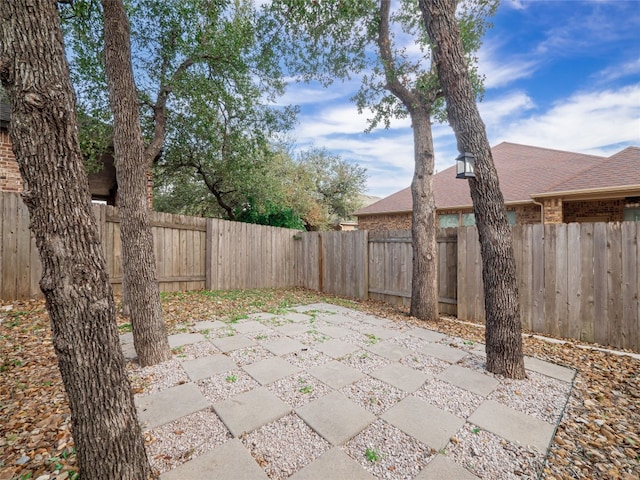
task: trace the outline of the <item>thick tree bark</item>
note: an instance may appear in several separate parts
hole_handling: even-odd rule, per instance
[[[442,89],[446,98],[448,119],[456,135],[459,152],[471,152],[475,157],[475,179],[469,180],[481,247],[483,281],[485,290],[487,371],[513,378],[525,378],[522,350],[522,342],[517,283],[511,231],[507,220],[504,202],[484,125],[478,111],[467,67],[459,31],[455,17],[457,0],[418,0],[428,34],[433,43],[434,60]]]
[[[30,224],[40,255],[43,271],[40,283],[50,317],[53,342],[72,414],[73,433],[81,476],[86,479],[147,479],[150,471],[117,333],[114,302],[95,220],[92,213],[90,196],[78,141],[74,96],[69,76],[55,3],[47,0],[0,1],[0,78],[8,93],[12,109],[10,136],[25,186],[23,199],[30,211]]]
[[[413,125],[415,166],[411,189],[413,202],[412,223],[413,254],[412,283],[410,315],[420,319],[435,321],[439,320],[438,298],[438,264],[436,235],[437,229],[436,207],[433,192],[434,155],[430,116],[429,111],[419,110],[413,112],[411,116]]]
[[[389,27],[390,0],[382,0],[380,4],[380,21],[378,35],[378,45],[381,58],[384,64],[387,84],[385,88],[398,98],[409,111],[412,122],[414,141],[414,173],[411,185],[413,203],[412,212],[412,240],[413,258],[410,314],[418,319],[435,321],[439,321],[438,300],[438,275],[435,202],[433,194],[433,183],[434,161],[430,114],[432,106],[438,95],[434,91],[432,100],[418,92],[409,90],[399,81],[391,49]]]
[[[110,102],[114,117],[114,145],[121,225],[121,235],[123,259],[123,285],[126,300],[130,310],[134,344],[140,365],[147,366],[168,360],[171,355],[167,338],[167,330],[163,318],[156,273],[156,266],[147,200],[147,180],[146,173],[149,166],[145,160],[143,140],[139,120],[139,108],[131,61],[129,25],[122,0],[103,0],[105,49],[105,66],[109,88]]]

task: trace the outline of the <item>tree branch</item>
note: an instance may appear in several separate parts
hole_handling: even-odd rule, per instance
[[[380,56],[384,67],[386,83],[386,88],[401,101],[410,112],[414,110],[417,100],[414,94],[401,83],[397,76],[397,70],[391,49],[389,21],[390,9],[391,0],[381,0],[380,7],[380,22],[378,32],[378,45],[380,52]]]

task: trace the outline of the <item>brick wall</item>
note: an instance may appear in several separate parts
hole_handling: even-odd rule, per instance
[[[520,205],[515,207],[514,209],[516,213],[516,224],[536,224],[541,222],[541,206],[533,204],[535,205]]]
[[[393,230],[410,229],[412,221],[411,220],[412,216],[411,212],[403,212],[405,213],[380,215],[362,216],[358,218],[358,230],[380,231],[381,230]]]
[[[563,203],[562,199],[556,198],[552,198],[543,200],[544,210],[544,224],[554,224],[563,223]]]
[[[15,192],[21,192],[23,188],[22,180],[20,174],[19,169],[12,150],[8,132],[5,130],[0,130],[0,191]]]
[[[362,216],[358,218],[358,230],[364,230],[376,231],[385,230],[410,229],[412,221],[410,212],[395,214],[373,215]],[[527,224],[540,223],[541,217],[540,205],[517,205],[507,207],[507,211],[514,211],[516,214],[516,224]],[[449,215],[454,214],[459,216],[459,225],[462,225],[462,215],[474,212],[470,207],[465,209],[441,209],[437,211],[438,215]]]
[[[615,222],[623,221],[624,215],[625,199],[617,199],[615,200],[603,200],[585,201],[563,202],[563,219],[565,223],[578,222],[592,222],[596,221]]]
[[[23,188],[23,184],[17,163],[11,147],[11,142],[7,130],[0,130],[0,192],[22,192]],[[147,173],[147,189],[148,203],[151,210],[153,209],[153,174],[151,168]]]

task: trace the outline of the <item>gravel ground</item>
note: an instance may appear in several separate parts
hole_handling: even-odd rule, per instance
[[[436,452],[429,447],[382,420],[373,423],[362,432],[347,443],[343,450],[353,458],[378,479],[409,479],[414,478]]]
[[[345,387],[340,390],[343,394],[361,406],[377,416],[381,415],[398,402],[407,396],[407,393],[381,381],[370,377],[365,378]]]
[[[431,379],[424,384],[414,395],[439,408],[462,418],[467,418],[485,400],[485,398],[444,381],[436,379]]]
[[[540,477],[545,480],[593,479],[614,480],[638,480],[640,476],[640,359],[591,349],[599,346],[570,341],[553,344],[525,334],[524,354],[578,369],[574,385]],[[5,305],[8,313],[0,314],[0,348],[5,356],[0,383],[0,480],[46,477],[51,480],[75,479],[77,468],[69,411],[50,337],[49,320],[42,301],[26,301]],[[445,448],[447,455],[474,471],[482,478],[531,478],[540,465],[538,453],[510,443],[481,430],[476,433],[468,423]],[[320,302],[328,299],[304,290],[270,291],[269,307],[264,306],[264,291],[249,291],[212,301],[211,292],[168,295],[162,301],[170,333],[177,333],[177,324],[189,325],[184,316],[212,321],[228,312],[227,319],[266,308],[279,309],[283,302]],[[399,343],[408,328],[423,326],[463,340],[459,347],[469,351],[484,340],[484,327],[444,316],[439,322],[422,322],[408,316],[405,309],[371,301],[361,303],[331,299],[351,308],[363,309],[352,318],[369,319],[375,316],[388,319],[402,333],[392,341]],[[215,422],[199,419],[186,428],[169,424],[146,433],[154,467],[173,465],[163,455],[183,461],[202,443],[188,441],[189,434],[214,443],[227,439],[226,433],[196,433],[199,427],[215,428]],[[347,452],[368,469],[378,468],[380,478],[411,478],[412,474],[394,474],[397,464],[379,468],[386,456],[379,435],[368,436],[366,430],[348,443],[349,449],[362,439],[362,444]],[[167,388],[184,380],[183,376],[174,377],[128,364],[135,393],[144,394],[155,388]],[[218,401],[254,387],[253,380],[238,369],[235,382],[225,381],[226,375],[211,379],[209,402]],[[363,350],[340,360],[356,368],[369,365],[368,372],[390,362]],[[287,356],[286,360],[304,369],[332,359],[311,349],[307,352]],[[437,376],[448,364],[438,361],[428,365],[419,353],[404,358],[401,363]],[[178,361],[208,355],[195,344],[183,347]],[[340,327],[339,316],[333,313],[323,313],[314,317]],[[494,466],[503,462],[511,466],[510,477],[497,475]],[[559,406],[552,402],[542,408],[540,415],[553,415]],[[482,371],[483,358],[475,356],[467,366]],[[381,454],[381,461],[366,459],[367,448]],[[528,398],[529,392],[505,383],[504,388],[518,396],[515,388]],[[402,432],[384,430],[393,443]],[[271,325],[290,324],[290,320],[276,319]],[[167,446],[154,451],[166,437]],[[540,397],[533,396],[529,403],[540,402]],[[202,389],[210,381],[202,381],[198,384]],[[381,429],[391,427],[378,420]],[[269,313],[254,318],[273,318]],[[119,322],[123,327],[128,321],[120,317]],[[344,313],[343,307],[335,307],[336,312]],[[162,387],[152,386],[157,379]],[[310,307],[297,307],[298,312]],[[188,423],[191,416],[180,420]],[[473,444],[464,440],[471,436]]]
[[[304,421],[294,414],[290,414],[260,428],[243,437],[241,442],[250,450],[252,455],[263,468],[269,477],[273,479],[285,479],[329,449],[331,445],[311,429]]]
[[[467,423],[447,446],[445,450],[448,457],[470,470],[476,475],[484,480],[535,480],[538,476],[542,465],[540,452],[522,447],[504,440],[494,434],[474,427]],[[501,468],[496,468],[497,464]]]
[[[210,450],[223,443],[232,437],[211,407],[184,417],[151,430],[145,433],[145,441],[147,452],[152,468],[160,472],[165,472]]]
[[[367,374],[392,362],[365,349],[382,341],[388,341],[412,350],[411,354],[402,359],[403,364],[429,374],[426,382],[412,395],[461,418],[469,417],[486,398],[434,377],[448,367],[449,363],[418,352],[428,341],[405,333],[411,325],[400,322],[390,323],[379,317],[347,312],[351,320],[341,325],[356,331],[340,338],[362,348],[337,360]],[[541,471],[545,454],[504,440],[467,423],[441,452],[484,479],[535,478]],[[436,452],[383,420],[379,419],[340,448],[379,479],[411,479],[422,469]],[[242,437],[242,441],[270,478],[283,480],[329,449],[330,445],[305,424],[294,412]],[[193,415],[147,433],[155,467],[162,472],[188,460],[210,446],[225,440],[229,436],[219,420],[213,423],[209,432],[201,423],[209,420],[211,408]],[[308,331],[306,320],[300,320],[301,332],[292,337],[308,345],[306,349],[285,355],[284,359],[304,370],[267,385],[268,389],[294,409],[298,408],[331,392],[332,388],[306,372],[333,359],[312,348],[331,338],[317,329],[332,323],[312,317]],[[499,380],[499,387],[488,397],[532,416],[554,423],[559,419],[570,391],[571,385],[532,372],[527,380],[515,381],[492,376]],[[187,347],[174,349],[175,360],[147,369],[130,369],[137,383],[145,386],[141,394],[148,394],[184,382],[186,378],[180,362],[207,352],[206,341]],[[340,389],[341,393],[376,416],[380,416],[410,394],[369,375]],[[196,382],[207,400],[214,403],[257,387],[258,383],[240,368]],[[261,343],[285,336],[271,328],[280,323],[276,317],[254,317],[269,328],[243,334],[261,344],[227,353],[240,367],[273,356]],[[484,357],[470,354],[460,364],[486,374]],[[471,341],[445,336],[438,343],[467,351],[475,344]],[[380,325],[394,326],[398,334],[391,334]],[[221,433],[222,439],[197,440]]]

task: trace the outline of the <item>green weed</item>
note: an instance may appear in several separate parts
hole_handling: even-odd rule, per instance
[[[367,448],[365,452],[365,457],[369,462],[374,463],[380,461],[382,458],[381,454],[375,449]]]

